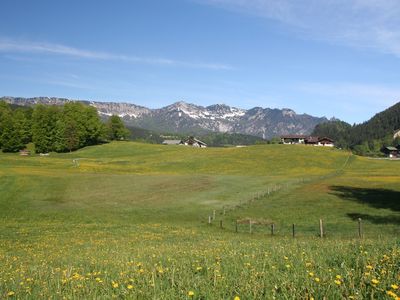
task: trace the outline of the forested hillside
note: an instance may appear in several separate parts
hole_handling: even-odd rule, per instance
[[[16,152],[25,148],[28,143],[34,143],[36,153],[45,153],[53,151],[60,152],[72,151],[90,145],[94,145],[109,140],[118,140],[125,139],[129,134],[122,121],[118,116],[111,116],[106,124],[102,122],[95,108],[75,102],[67,103],[63,106],[43,105],[37,105],[33,108],[29,107],[25,107],[11,106],[4,102],[0,101],[0,148],[4,152]]]
[[[368,155],[378,154],[383,146],[387,146],[392,145],[397,146],[400,142],[399,138],[394,139],[393,136],[396,131],[400,129],[400,102],[378,114],[369,120],[361,124],[353,125],[340,121],[333,121],[317,125],[313,131],[313,135],[322,136],[328,136],[334,139],[339,147],[348,148],[353,149],[357,154]]]

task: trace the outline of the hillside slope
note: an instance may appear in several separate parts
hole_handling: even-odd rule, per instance
[[[398,283],[400,220],[400,186],[399,161],[375,160],[354,156],[345,151],[293,145],[263,145],[244,148],[195,148],[144,144],[129,142],[116,142],[108,144],[88,147],[71,153],[24,157],[14,154],[0,153],[0,258],[4,267],[0,269],[0,297],[30,299],[52,298],[56,295],[71,299],[105,298],[150,299],[229,299],[310,299],[310,295],[316,299],[340,299],[355,295],[362,299],[386,299],[388,290]],[[318,237],[320,218],[324,226],[324,238]],[[358,236],[358,218],[362,219],[362,240]],[[250,232],[248,219],[264,224],[252,223]],[[271,222],[276,226],[271,236]],[[295,239],[291,236],[295,225]]]
[[[345,148],[349,147],[365,154],[369,152],[378,152],[382,146],[397,145],[400,141],[394,141],[393,136],[395,132],[400,129],[400,102],[377,114],[369,120],[361,124],[351,126],[351,125],[341,121],[332,121],[317,125],[312,134],[319,136],[328,136],[336,140],[338,145]]]

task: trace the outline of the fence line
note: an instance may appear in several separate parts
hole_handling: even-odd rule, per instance
[[[223,219],[219,220],[219,229],[230,232],[239,233],[246,233],[251,234],[255,233],[255,228],[264,227],[266,236],[270,227],[270,236],[291,236],[295,238],[302,234],[308,234],[312,232],[317,237],[322,239],[327,237],[327,232],[325,228],[324,224],[323,219],[316,220],[315,225],[315,231],[305,230],[300,229],[305,226],[309,229],[308,225],[301,224],[302,226],[299,226],[294,223],[290,224],[282,225],[280,230],[285,229],[282,233],[276,233],[276,223],[271,221],[266,220],[254,219],[247,218],[242,220],[238,219],[233,222],[233,229],[230,225],[224,225]],[[352,236],[362,239],[364,238],[364,233],[362,224],[362,220],[363,219],[359,218],[351,223],[349,221],[348,225],[354,224],[352,232]],[[333,228],[329,232],[334,233]],[[212,221],[208,224],[212,225]],[[343,232],[340,233],[343,235]],[[211,219],[211,215],[209,219]],[[232,222],[228,223],[232,224]]]
[[[320,176],[305,178],[304,177],[295,179],[288,182],[284,182],[279,184],[269,185],[265,190],[253,193],[253,196],[246,200],[241,201],[237,204],[228,206],[223,206],[220,213],[224,216],[229,212],[238,209],[242,208],[244,206],[249,205],[255,201],[269,197],[282,190],[289,190],[289,188],[300,184],[305,184],[318,181],[336,177],[342,173],[349,163],[350,159],[354,157],[354,156],[351,152],[346,159],[343,165],[338,169],[328,174]],[[212,215],[212,221],[216,220],[216,211],[214,208]]]

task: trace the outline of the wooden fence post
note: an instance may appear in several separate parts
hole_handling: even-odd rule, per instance
[[[362,219],[360,218],[358,218],[358,232],[359,238],[362,238],[363,237],[362,226]]]
[[[208,224],[211,225],[211,216],[208,216]]]
[[[249,231],[251,235],[252,233],[252,222],[250,219],[249,224]]]
[[[320,233],[320,237],[323,238],[324,236],[323,224],[323,220],[321,218],[319,221]]]
[[[238,222],[236,219],[235,226],[235,232],[238,233]]]
[[[275,229],[275,225],[273,222],[271,225],[271,234],[273,237]]]
[[[295,224],[292,224],[292,235],[294,239],[295,236]]]

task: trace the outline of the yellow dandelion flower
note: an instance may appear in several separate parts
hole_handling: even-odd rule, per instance
[[[188,291],[188,296],[190,297],[192,297],[196,294],[192,291]]]
[[[120,285],[116,282],[112,282],[112,287],[114,288],[118,288],[119,286]]]
[[[341,275],[336,275],[336,279],[340,279],[338,280],[342,279],[342,276]]]
[[[370,265],[367,265],[366,268],[370,270],[374,268]]]
[[[334,283],[338,285],[341,285],[341,281],[339,280],[334,280]]]
[[[398,285],[394,284],[392,284],[391,287],[393,290],[396,290],[400,287]]]
[[[314,280],[318,283],[319,281],[320,283],[320,278],[316,277]]]
[[[375,285],[379,283],[379,280],[378,280],[374,278],[374,279],[371,280],[371,283]]]
[[[202,268],[203,267],[199,266],[195,269],[198,271],[202,270]]]
[[[10,291],[7,293],[7,297],[8,295],[10,297],[15,295],[15,292],[14,291]]]
[[[387,295],[396,299],[397,299],[397,297],[396,293],[395,293],[392,291],[386,291],[386,293]]]
[[[235,300],[240,300],[240,297],[239,296],[235,296],[234,299]]]
[[[132,288],[133,290],[133,285],[127,285],[127,289],[131,290]]]
[[[313,272],[309,272],[309,276],[312,277],[314,276],[314,273]]]

